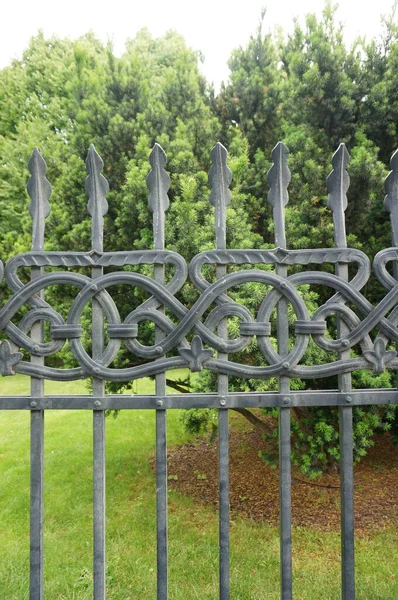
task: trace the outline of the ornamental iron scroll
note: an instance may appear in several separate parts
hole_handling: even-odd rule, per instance
[[[46,164],[36,147],[29,161],[30,178],[27,187],[31,200],[29,209],[33,219],[32,251],[12,257],[5,266],[0,262],[0,273],[13,294],[0,310],[0,329],[9,341],[0,346],[0,370],[3,375],[18,373],[54,380],[74,380],[87,377],[122,382],[186,367],[194,371],[204,368],[226,375],[257,379],[281,376],[308,379],[348,373],[358,369],[368,369],[378,373],[386,369],[398,370],[398,358],[391,346],[398,343],[398,282],[386,267],[398,261],[398,247],[387,248],[377,254],[373,262],[374,274],[387,292],[376,307],[361,293],[371,274],[370,260],[362,251],[346,247],[344,213],[347,203],[349,153],[342,143],[332,158],[333,169],[327,180],[328,206],[333,214],[336,248],[293,250],[286,249],[285,215],[290,177],[287,148],[279,142],[272,152],[273,164],[268,174],[269,189],[268,202],[272,206],[277,247],[273,249],[226,249],[226,209],[230,201],[231,173],[227,165],[227,152],[219,142],[211,152],[212,164],[209,175],[210,203],[214,206],[217,249],[198,253],[188,265],[181,254],[164,249],[164,227],[170,179],[165,169],[167,156],[157,143],[149,157],[151,169],[148,175],[149,209],[153,212],[155,249],[140,251],[103,251],[104,217],[108,209],[106,197],[109,187],[102,173],[103,163],[92,145],[88,154],[86,188],[88,196],[88,212],[92,220],[92,248],[85,252],[48,252],[44,250],[45,219],[49,215],[51,186],[46,177]],[[107,343],[98,356],[91,356],[83,346],[81,318],[85,307],[95,300],[107,320]],[[282,300],[291,306],[295,316],[294,331],[289,333],[293,343],[287,352],[277,350],[272,338],[271,316]],[[122,284],[146,291],[151,296],[122,321],[111,288]],[[392,169],[386,180],[385,208],[390,212],[394,244],[398,229],[398,156],[396,152],[391,161]],[[61,294],[63,285],[72,285],[80,290],[72,302],[66,320],[44,300],[44,290],[56,285]],[[233,288],[253,282],[264,285],[264,296],[256,315],[228,295]],[[304,284],[317,285],[330,291],[330,298],[311,315],[298,288]],[[79,366],[71,369],[46,366],[43,358],[56,355],[67,341]],[[246,348],[254,339],[262,355],[262,365],[235,363],[229,356]],[[130,267],[144,264],[159,267],[172,266],[173,274],[168,284],[134,271]],[[139,342],[138,323],[150,320],[162,334],[150,347]],[[315,365],[302,364],[310,338],[331,360]],[[199,299],[189,308],[175,296],[189,278],[199,293]],[[140,365],[116,369],[112,364],[122,344]],[[240,319],[239,336],[231,340],[218,328],[229,316]],[[50,341],[32,339],[31,328],[45,321],[50,323]],[[303,270],[287,275],[288,266],[326,265],[334,265],[336,274],[314,270]],[[326,335],[326,320],[334,315],[341,324],[336,340]],[[204,265],[214,265],[219,268],[217,282],[206,280]],[[29,283],[23,283],[17,272],[22,266],[36,271]],[[71,270],[89,266],[96,279]],[[14,320],[23,306],[30,309],[17,325]],[[22,352],[42,359],[29,362],[22,359]],[[354,276],[348,281],[348,265],[353,266]]]

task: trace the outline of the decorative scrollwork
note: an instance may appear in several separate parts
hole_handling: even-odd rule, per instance
[[[225,248],[226,205],[231,201],[230,185],[231,179],[225,147],[218,143],[212,151],[212,165],[209,178],[211,186],[210,202],[215,206],[218,249],[199,253],[191,261],[189,269],[183,257],[173,251],[163,250],[165,212],[169,206],[168,192],[170,179],[165,169],[166,159],[162,148],[156,144],[150,156],[151,171],[148,176],[149,208],[153,211],[157,234],[157,250],[104,252],[102,248],[103,219],[108,207],[106,199],[108,185],[101,172],[104,164],[94,148],[90,148],[87,163],[88,212],[92,217],[92,249],[86,252],[47,252],[43,250],[44,221],[49,212],[50,185],[45,176],[45,163],[36,149],[29,163],[31,175],[28,186],[32,201],[31,208],[34,224],[34,242],[32,251],[14,257],[5,265],[5,279],[13,295],[0,309],[0,329],[13,344],[4,339],[0,345],[0,373],[7,376],[16,372],[49,379],[68,380],[92,377],[114,381],[126,381],[183,367],[199,372],[204,368],[228,375],[251,378],[283,377],[315,378],[351,372],[357,369],[372,369],[379,374],[386,368],[398,370],[397,352],[387,349],[390,343],[398,343],[398,283],[388,264],[398,262],[398,247],[388,248],[378,253],[373,262],[374,273],[386,290],[384,298],[374,307],[361,293],[371,274],[369,258],[361,251],[345,247],[344,211],[346,207],[349,181],[347,170],[349,155],[342,144],[332,159],[334,169],[328,179],[329,204],[334,216],[337,248],[325,249],[290,250],[283,248],[229,250]],[[270,185],[269,202],[273,208],[278,237],[285,246],[284,207],[288,201],[287,188],[291,175],[287,165],[288,149],[279,143],[273,151],[274,165],[267,174]],[[107,324],[106,344],[94,359],[83,345],[82,312],[94,301],[99,303]],[[289,349],[284,356],[276,350],[274,314],[282,298],[289,306],[294,316]],[[57,368],[22,360],[22,352],[11,352],[15,346],[35,356],[46,357],[57,355],[67,340],[79,367],[72,369]],[[122,320],[111,289],[121,285],[140,290],[151,296]],[[77,288],[67,315],[62,316],[44,300],[44,291],[48,286]],[[232,299],[233,293],[250,282],[263,291],[257,312]],[[328,299],[310,315],[300,290],[303,285],[321,287],[324,296],[329,290]],[[395,220],[395,208],[398,204],[397,159],[393,157],[392,168],[386,186],[386,205]],[[145,264],[161,268],[170,264],[174,271],[168,283],[131,271],[131,267]],[[234,355],[248,347],[255,340],[261,356],[260,364],[243,364],[234,361]],[[303,364],[310,339],[322,352],[331,354],[330,361],[310,366]],[[185,306],[176,296],[189,278],[200,294],[193,306]],[[161,334],[152,345],[144,345],[140,339],[138,325],[149,320]],[[112,365],[122,344],[141,364],[117,369]],[[300,266],[304,269],[327,264],[336,267],[337,274],[315,270],[304,270],[288,275],[280,267]],[[46,341],[33,340],[29,335],[38,322],[48,322]],[[233,338],[221,335],[220,324],[231,318],[238,322]],[[23,283],[17,271],[22,267],[35,269],[35,276],[30,283]],[[344,324],[334,340],[328,334],[327,319]],[[205,265],[215,265],[219,279],[214,282],[205,279]],[[71,270],[86,267],[99,270],[93,278]],[[339,276],[339,268],[349,265],[352,278]],[[17,325],[20,309],[27,309],[24,316]],[[3,266],[0,262],[0,280],[3,275]]]

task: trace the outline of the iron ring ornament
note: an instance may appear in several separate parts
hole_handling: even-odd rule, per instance
[[[381,373],[385,368],[398,370],[398,356],[393,348],[398,342],[398,283],[386,266],[398,262],[398,247],[383,249],[373,260],[373,272],[386,291],[384,298],[374,307],[361,292],[371,275],[371,263],[362,251],[345,247],[345,220],[348,152],[342,144],[333,157],[333,169],[328,179],[329,207],[333,213],[337,248],[292,250],[286,248],[229,250],[223,247],[197,254],[188,265],[179,253],[161,249],[117,252],[102,252],[103,220],[108,207],[105,197],[109,187],[101,172],[103,163],[92,145],[87,162],[89,170],[86,186],[89,196],[88,211],[92,219],[92,250],[85,252],[45,252],[44,247],[45,218],[49,215],[51,186],[46,178],[46,164],[36,148],[29,162],[31,176],[27,187],[31,198],[30,211],[33,218],[33,250],[11,258],[4,267],[0,261],[0,281],[4,280],[12,295],[0,310],[0,330],[5,338],[0,344],[0,371],[3,376],[19,373],[55,380],[72,380],[89,377],[122,382],[188,366],[192,372],[205,368],[227,375],[258,379],[281,376],[311,379],[366,369]],[[151,170],[148,176],[149,208],[153,211],[155,237],[164,239],[165,213],[169,204],[167,193],[170,181],[165,169],[166,156],[157,143],[150,156]],[[268,174],[270,189],[268,200],[273,208],[276,241],[284,239],[284,208],[287,203],[290,172],[287,165],[288,151],[280,142],[273,152],[274,163]],[[212,152],[213,163],[209,176],[211,189],[210,200],[215,209],[216,238],[226,234],[226,207],[230,200],[229,187],[231,180],[226,150],[218,143]],[[94,299],[99,303],[107,324],[107,341],[100,356],[94,359],[83,345],[82,314]],[[275,341],[274,312],[283,298],[295,314],[288,355],[278,353]],[[150,297],[122,320],[112,292],[120,284],[144,292]],[[386,207],[391,215],[394,244],[398,223],[398,156],[396,152],[391,161],[391,171],[386,181]],[[77,289],[66,319],[46,302],[44,291],[54,285],[62,295],[62,285]],[[55,356],[67,341],[79,367],[68,369],[23,360],[26,354],[43,357]],[[232,298],[237,289],[249,283],[261,286],[263,298],[256,314]],[[306,268],[325,265],[349,265],[355,273],[349,281],[337,274],[315,270],[305,270],[284,276],[275,272],[278,266]],[[303,285],[319,286],[330,291],[330,298],[310,315],[300,290]],[[139,265],[169,265],[173,272],[167,285],[131,269]],[[262,356],[261,365],[234,362],[234,354],[242,351],[255,340]],[[150,320],[163,336],[150,346],[140,343],[139,323]],[[303,363],[310,339],[325,353],[330,353],[330,361],[309,366]],[[219,323],[231,317],[239,320],[239,336],[229,339],[219,335]],[[198,291],[198,300],[188,308],[176,296],[187,281]],[[113,367],[113,362],[123,344],[137,365],[122,368]],[[49,339],[36,342],[29,334],[37,322],[49,322]],[[211,283],[205,275],[207,265],[230,267],[230,272]],[[327,321],[335,317],[344,323],[344,335],[333,339],[328,335]],[[23,283],[18,272],[20,268],[34,269],[36,274],[29,283]],[[102,270],[95,278],[73,271],[82,267]],[[20,309],[25,309],[25,316],[15,324]]]

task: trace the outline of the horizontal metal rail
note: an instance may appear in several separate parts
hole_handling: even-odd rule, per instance
[[[201,408],[248,408],[296,406],[300,407],[353,406],[398,404],[398,390],[394,389],[351,390],[349,395],[336,391],[319,391],[291,392],[287,394],[273,393],[250,393],[246,392],[230,393],[224,396],[216,394],[179,394],[165,396],[149,395],[129,395],[125,394],[100,396],[82,395],[61,396],[55,395],[47,395],[43,397],[21,396],[0,396],[0,410],[100,410],[137,409],[178,409]]]

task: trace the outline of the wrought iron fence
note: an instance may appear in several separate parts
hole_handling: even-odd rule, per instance
[[[105,252],[103,248],[103,228],[108,185],[101,172],[104,164],[92,145],[86,162],[88,170],[86,185],[92,228],[92,250],[77,252],[44,251],[45,218],[49,215],[51,186],[46,178],[46,164],[36,148],[28,164],[31,175],[28,184],[33,225],[32,250],[14,257],[0,270],[12,295],[0,310],[0,329],[6,337],[0,344],[0,371],[3,376],[21,373],[31,377],[31,396],[0,396],[0,409],[31,410],[30,552],[30,599],[43,599],[43,516],[44,416],[47,409],[88,409],[93,411],[94,477],[94,599],[105,600],[105,411],[109,409],[156,409],[157,600],[168,599],[166,410],[178,408],[214,408],[218,410],[219,465],[219,598],[229,600],[229,480],[228,413],[230,408],[279,407],[280,533],[281,599],[292,599],[291,480],[290,407],[339,407],[341,455],[341,483],[342,599],[355,599],[354,562],[353,453],[353,406],[398,403],[398,392],[394,389],[351,390],[351,372],[362,368],[379,372],[398,369],[398,353],[390,347],[398,342],[398,151],[391,160],[392,170],[386,181],[385,207],[390,212],[394,247],[381,250],[372,262],[375,275],[387,292],[377,307],[372,305],[361,293],[372,271],[368,257],[359,250],[347,248],[344,213],[347,203],[349,154],[342,144],[333,157],[333,169],[327,181],[329,207],[334,215],[335,249],[287,250],[284,211],[287,203],[290,172],[287,165],[288,149],[279,142],[272,152],[273,164],[268,174],[268,202],[272,206],[275,229],[275,250],[228,250],[226,243],[226,212],[230,199],[231,173],[227,165],[227,151],[218,143],[211,152],[210,201],[215,211],[216,250],[198,253],[188,265],[181,255],[165,249],[164,227],[170,181],[162,148],[156,144],[150,154],[149,207],[153,214],[154,250]],[[166,371],[179,368],[215,370],[219,383],[216,393],[166,394]],[[129,313],[122,323],[111,290],[120,284],[149,292],[150,298]],[[92,377],[92,396],[57,396],[44,394],[44,379],[68,381]],[[105,393],[105,381],[127,382],[145,376],[156,376],[155,395],[121,395]],[[256,316],[227,293],[248,281],[264,284],[264,296]],[[263,379],[276,376],[279,380],[279,392],[229,392],[228,376]],[[79,288],[65,319],[44,300],[46,287],[66,285]],[[290,378],[310,379],[338,375],[339,390],[291,392]],[[304,284],[327,287],[333,295],[311,315],[297,287]],[[229,359],[255,339],[264,359],[260,365],[241,364]],[[71,369],[47,366],[44,358],[57,354],[67,342],[79,366]],[[302,363],[310,337],[323,350],[331,354],[330,362],[309,366]],[[81,315],[87,305],[92,306],[92,351],[90,356],[82,343]],[[188,278],[200,294],[192,307],[185,306],[175,297]],[[154,345],[144,345],[138,341],[138,323],[151,320],[156,330]],[[141,364],[124,368],[111,366],[122,344]],[[334,266],[335,274],[318,270],[302,270],[289,275],[289,267],[327,264]],[[336,340],[326,335],[326,319],[333,315],[339,324]],[[232,315],[240,320],[239,337],[228,338],[228,318]],[[277,309],[277,348],[271,340],[271,314]],[[153,278],[134,271],[132,266],[153,265]],[[204,274],[206,264],[215,266],[216,281],[210,282]],[[31,281],[24,284],[17,271],[22,267],[30,269]],[[288,305],[295,313],[294,333],[289,332]],[[17,326],[13,321],[23,306],[29,308]],[[44,338],[44,322],[49,323],[51,339]],[[172,277],[166,281],[165,265],[173,269]],[[81,273],[82,266],[91,269],[91,277]],[[22,348],[31,361],[23,360]],[[349,266],[356,272],[350,280]]]

